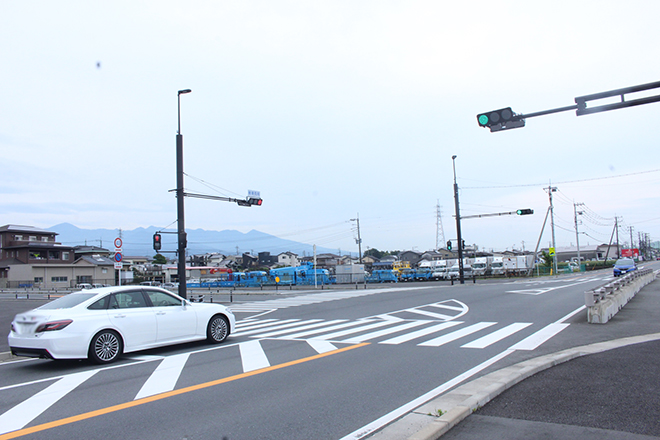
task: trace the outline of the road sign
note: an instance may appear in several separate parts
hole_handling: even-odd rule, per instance
[[[548,251],[549,256],[554,257],[555,255],[555,249],[554,247],[550,247]]]
[[[115,237],[114,244],[115,248],[122,248],[122,245],[123,243],[121,238],[117,237],[116,239]]]
[[[114,258],[115,262],[120,263],[122,261],[123,257],[121,253],[120,252],[116,252],[114,256]]]

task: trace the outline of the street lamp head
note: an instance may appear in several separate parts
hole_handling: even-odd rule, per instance
[[[183,89],[185,90],[180,90],[178,91],[178,95],[183,94],[191,93],[193,91],[190,89]]]
[[[452,156],[452,160],[456,159],[456,157],[458,156],[454,155]]]

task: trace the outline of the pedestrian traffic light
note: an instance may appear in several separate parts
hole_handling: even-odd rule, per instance
[[[158,251],[161,250],[161,246],[162,244],[161,240],[161,236],[159,233],[155,233],[153,237],[153,246],[154,250]]]
[[[519,209],[515,212],[519,215],[527,215],[532,214],[535,212],[531,209]]]
[[[450,239],[449,241],[448,239],[447,244],[446,246],[447,250],[451,250],[452,248],[452,244]]]
[[[510,107],[487,112],[477,115],[478,124],[482,127],[489,127],[491,132],[499,131],[507,129],[522,127],[525,125],[524,119],[517,119],[515,114]]]

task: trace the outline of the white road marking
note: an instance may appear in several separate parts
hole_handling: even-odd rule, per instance
[[[461,338],[491,326],[497,324],[496,322],[480,322],[467,327],[439,337],[419,344],[417,345],[422,346],[430,346],[437,347]]]
[[[450,322],[446,322],[433,326],[422,329],[390,339],[379,342],[382,344],[391,344],[395,345],[410,341],[427,335],[441,331],[446,329],[464,323],[461,321],[452,321]]]
[[[165,357],[156,369],[150,376],[139,391],[134,400],[135,400],[173,390],[190,355],[190,352],[181,354]]]
[[[255,338],[270,338],[282,335],[288,333],[298,332],[302,330],[307,330],[320,327],[346,322],[346,320],[334,320],[330,321],[316,322],[321,320],[310,320],[308,325],[303,325],[298,327],[292,328],[271,332],[266,333],[253,336]]]
[[[402,331],[411,328],[417,327],[421,325],[428,323],[424,321],[413,321],[385,329],[377,331],[363,335],[354,337],[346,340],[342,340],[341,342],[348,343],[359,343],[379,337]]]
[[[251,371],[271,366],[258,339],[253,341],[243,342],[238,344],[239,346],[242,364],[244,373],[245,372]]]
[[[552,323],[526,338],[511,347],[512,350],[533,350],[569,326],[569,324],[557,323]]]
[[[330,342],[326,341],[310,339],[306,342],[316,351],[320,354],[332,351],[338,349],[335,345]]]
[[[465,372],[444,383],[421,396],[407,403],[374,421],[345,436],[341,440],[358,440],[363,438],[380,429],[395,420],[412,411],[418,407],[468,379],[514,352],[514,350],[506,350]]]
[[[462,345],[461,348],[474,348],[481,349],[489,346],[533,324],[531,323],[513,323],[501,329],[487,335],[481,338],[475,340],[469,343]]]
[[[90,378],[100,370],[92,370],[64,376],[59,380],[38,393],[12,408],[0,416],[0,434],[2,434],[21,429],[81,384]]]

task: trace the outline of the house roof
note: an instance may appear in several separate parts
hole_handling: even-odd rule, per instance
[[[100,255],[92,255],[94,256],[85,255],[76,260],[73,264],[77,264],[82,261],[93,265],[100,266],[114,265],[114,260]]]
[[[58,235],[57,233],[47,230],[25,225],[16,225],[8,224],[0,227],[0,232],[15,232],[34,233],[45,234]]]

